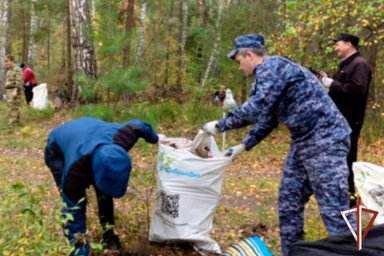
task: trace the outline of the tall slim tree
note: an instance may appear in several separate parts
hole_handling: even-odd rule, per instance
[[[127,0],[127,8],[126,15],[125,32],[127,36],[127,40],[126,45],[123,50],[123,67],[128,67],[130,62],[131,38],[131,34],[132,30],[134,27],[134,16],[135,0]]]
[[[3,62],[3,60],[6,54],[6,38],[6,33],[8,25],[8,10],[9,6],[8,4],[8,0],[0,0],[0,95],[3,95],[4,90],[5,76],[5,68]]]
[[[74,66],[76,74],[83,74],[94,79],[97,75],[97,67],[94,47],[92,39],[92,29],[90,15],[89,5],[87,0],[70,0],[69,4],[70,9],[71,25],[71,36],[74,53]],[[72,90],[72,94],[71,98],[72,104],[76,104],[78,99],[78,86],[75,82]]]
[[[22,45],[21,60],[22,62],[26,63],[28,59],[28,54],[29,34],[30,22],[28,19],[30,16],[29,12],[29,8],[30,6],[28,2],[23,0],[19,0],[19,8],[21,24],[22,41]]]
[[[215,26],[215,32],[216,34],[212,52],[208,61],[208,63],[205,71],[204,76],[201,82],[201,87],[202,89],[205,85],[212,67],[212,66],[217,59],[217,55],[219,51],[219,45],[221,38],[221,32],[219,28],[220,28],[221,20],[222,15],[224,6],[224,0],[221,0],[219,4],[219,8]]]
[[[188,5],[186,0],[180,0],[179,7],[179,12],[180,26],[179,37],[178,62],[177,77],[174,96],[175,95],[176,96],[176,100],[180,101],[182,99],[178,96],[182,93],[182,87],[183,79],[185,71],[185,66],[184,62],[185,56],[185,45],[187,36],[187,32],[188,10]]]
[[[138,31],[138,43],[135,60],[135,63],[137,63],[142,56],[144,52],[144,41],[146,26],[147,6],[147,4],[145,0],[142,0],[140,10],[140,25]]]
[[[37,25],[37,18],[35,10],[35,6],[36,0],[31,0],[32,5],[31,8],[31,17],[30,26],[29,41],[28,60],[28,65],[31,67],[33,67],[35,54],[36,46],[35,39],[34,39],[36,31]]]

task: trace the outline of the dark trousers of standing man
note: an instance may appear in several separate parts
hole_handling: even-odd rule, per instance
[[[351,136],[350,134],[351,141],[351,145],[350,150],[347,157],[347,161],[349,172],[349,177],[348,181],[349,185],[349,191],[350,195],[354,195],[355,193],[354,178],[352,167],[354,161],[355,163],[357,159],[358,147],[358,141],[361,129],[362,129],[362,124],[358,123],[359,124],[350,124],[352,131]],[[356,205],[356,200],[351,198],[350,203],[351,207]]]
[[[24,85],[24,91],[27,104],[30,104],[31,100],[32,102],[33,96],[33,86],[29,85],[28,86]]]

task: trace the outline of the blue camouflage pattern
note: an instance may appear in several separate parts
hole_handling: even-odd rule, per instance
[[[264,42],[264,38],[262,35],[256,34],[249,34],[245,35],[242,35],[236,38],[235,41],[235,48],[226,56],[233,59],[234,59],[240,49],[243,48],[263,49],[265,49]]]
[[[346,158],[349,147],[349,135],[351,131],[348,124],[326,92],[322,84],[311,72],[286,58],[278,56],[265,56],[263,62],[255,68],[251,88],[249,100],[229,113],[226,117],[218,121],[216,128],[222,132],[228,130],[241,128],[249,125],[253,125],[243,142],[248,150],[252,148],[268,135],[280,123],[285,124],[290,131],[290,136],[292,140],[290,150],[283,173],[279,195],[279,212],[283,256],[287,254],[289,247],[294,241],[302,238],[303,230],[303,217],[304,205],[313,193],[316,197],[323,221],[330,234],[337,234],[348,229],[339,212],[349,208],[348,187],[347,181],[348,173]]]
[[[308,159],[300,160],[296,159],[295,147],[291,147],[284,168],[279,190],[279,215],[281,246],[283,255],[288,255],[291,244],[299,240],[303,239],[304,229],[304,207],[313,193],[318,203],[322,220],[327,230],[330,235],[336,235],[349,230],[348,227],[341,215],[341,211],[349,209],[348,184],[348,179],[349,171],[347,165],[346,158],[349,148],[349,137],[343,141],[337,142],[328,149]],[[350,223],[355,226],[354,219],[350,219]]]
[[[297,149],[297,157],[304,159],[320,153],[338,141],[340,141],[349,136],[351,131],[348,124],[326,92],[320,82],[311,72],[295,63],[283,57],[277,56],[265,56],[263,63],[255,68],[249,100],[242,105],[229,112],[227,116],[219,121],[216,127],[222,132],[228,130],[240,128],[244,127],[248,125],[253,125],[248,135],[243,141],[248,151],[256,145],[270,133],[277,126],[279,122],[284,124],[289,128],[292,140],[295,144]]]

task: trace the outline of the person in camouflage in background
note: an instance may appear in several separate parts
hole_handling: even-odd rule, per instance
[[[23,73],[20,67],[15,64],[14,56],[8,55],[4,58],[4,63],[7,70],[5,86],[6,94],[6,100],[8,109],[8,113],[9,119],[8,124],[9,128],[13,128],[14,126],[19,124],[19,120],[20,112],[19,114],[20,102],[20,97],[21,91],[23,84]]]
[[[349,135],[351,131],[346,121],[327,94],[318,79],[308,70],[286,58],[278,56],[267,56],[264,44],[264,39],[260,34],[241,35],[235,39],[235,49],[227,56],[237,61],[241,71],[246,75],[253,78],[251,85],[250,97],[248,101],[232,111],[224,119],[209,122],[204,125],[204,130],[214,135],[218,132],[245,127],[249,125],[253,125],[249,133],[240,145],[228,149],[227,154],[235,157],[243,152],[252,148],[268,135],[281,122],[289,128],[292,141],[282,175],[279,191],[279,217],[282,254],[287,256],[292,243],[303,238],[304,214],[304,207],[313,193],[316,198],[319,206],[322,219],[329,233],[335,235],[349,230],[340,212],[349,209],[348,186],[348,169],[346,161],[347,154],[350,146]]]

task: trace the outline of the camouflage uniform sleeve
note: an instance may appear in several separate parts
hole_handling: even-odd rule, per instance
[[[303,79],[304,76],[299,68],[281,60],[276,59],[266,63],[256,71],[255,89],[253,94],[247,102],[233,111],[225,118],[221,119],[218,123],[217,128],[222,131],[243,127],[249,124],[255,124],[243,142],[248,150],[259,143],[263,139],[278,125],[277,114],[277,108],[283,94],[286,86],[295,82],[296,80]]]
[[[19,90],[21,90],[23,85],[22,74],[23,76],[21,69],[17,67],[16,67],[12,70],[7,71],[6,80],[5,88],[7,89],[11,89],[16,88]]]

